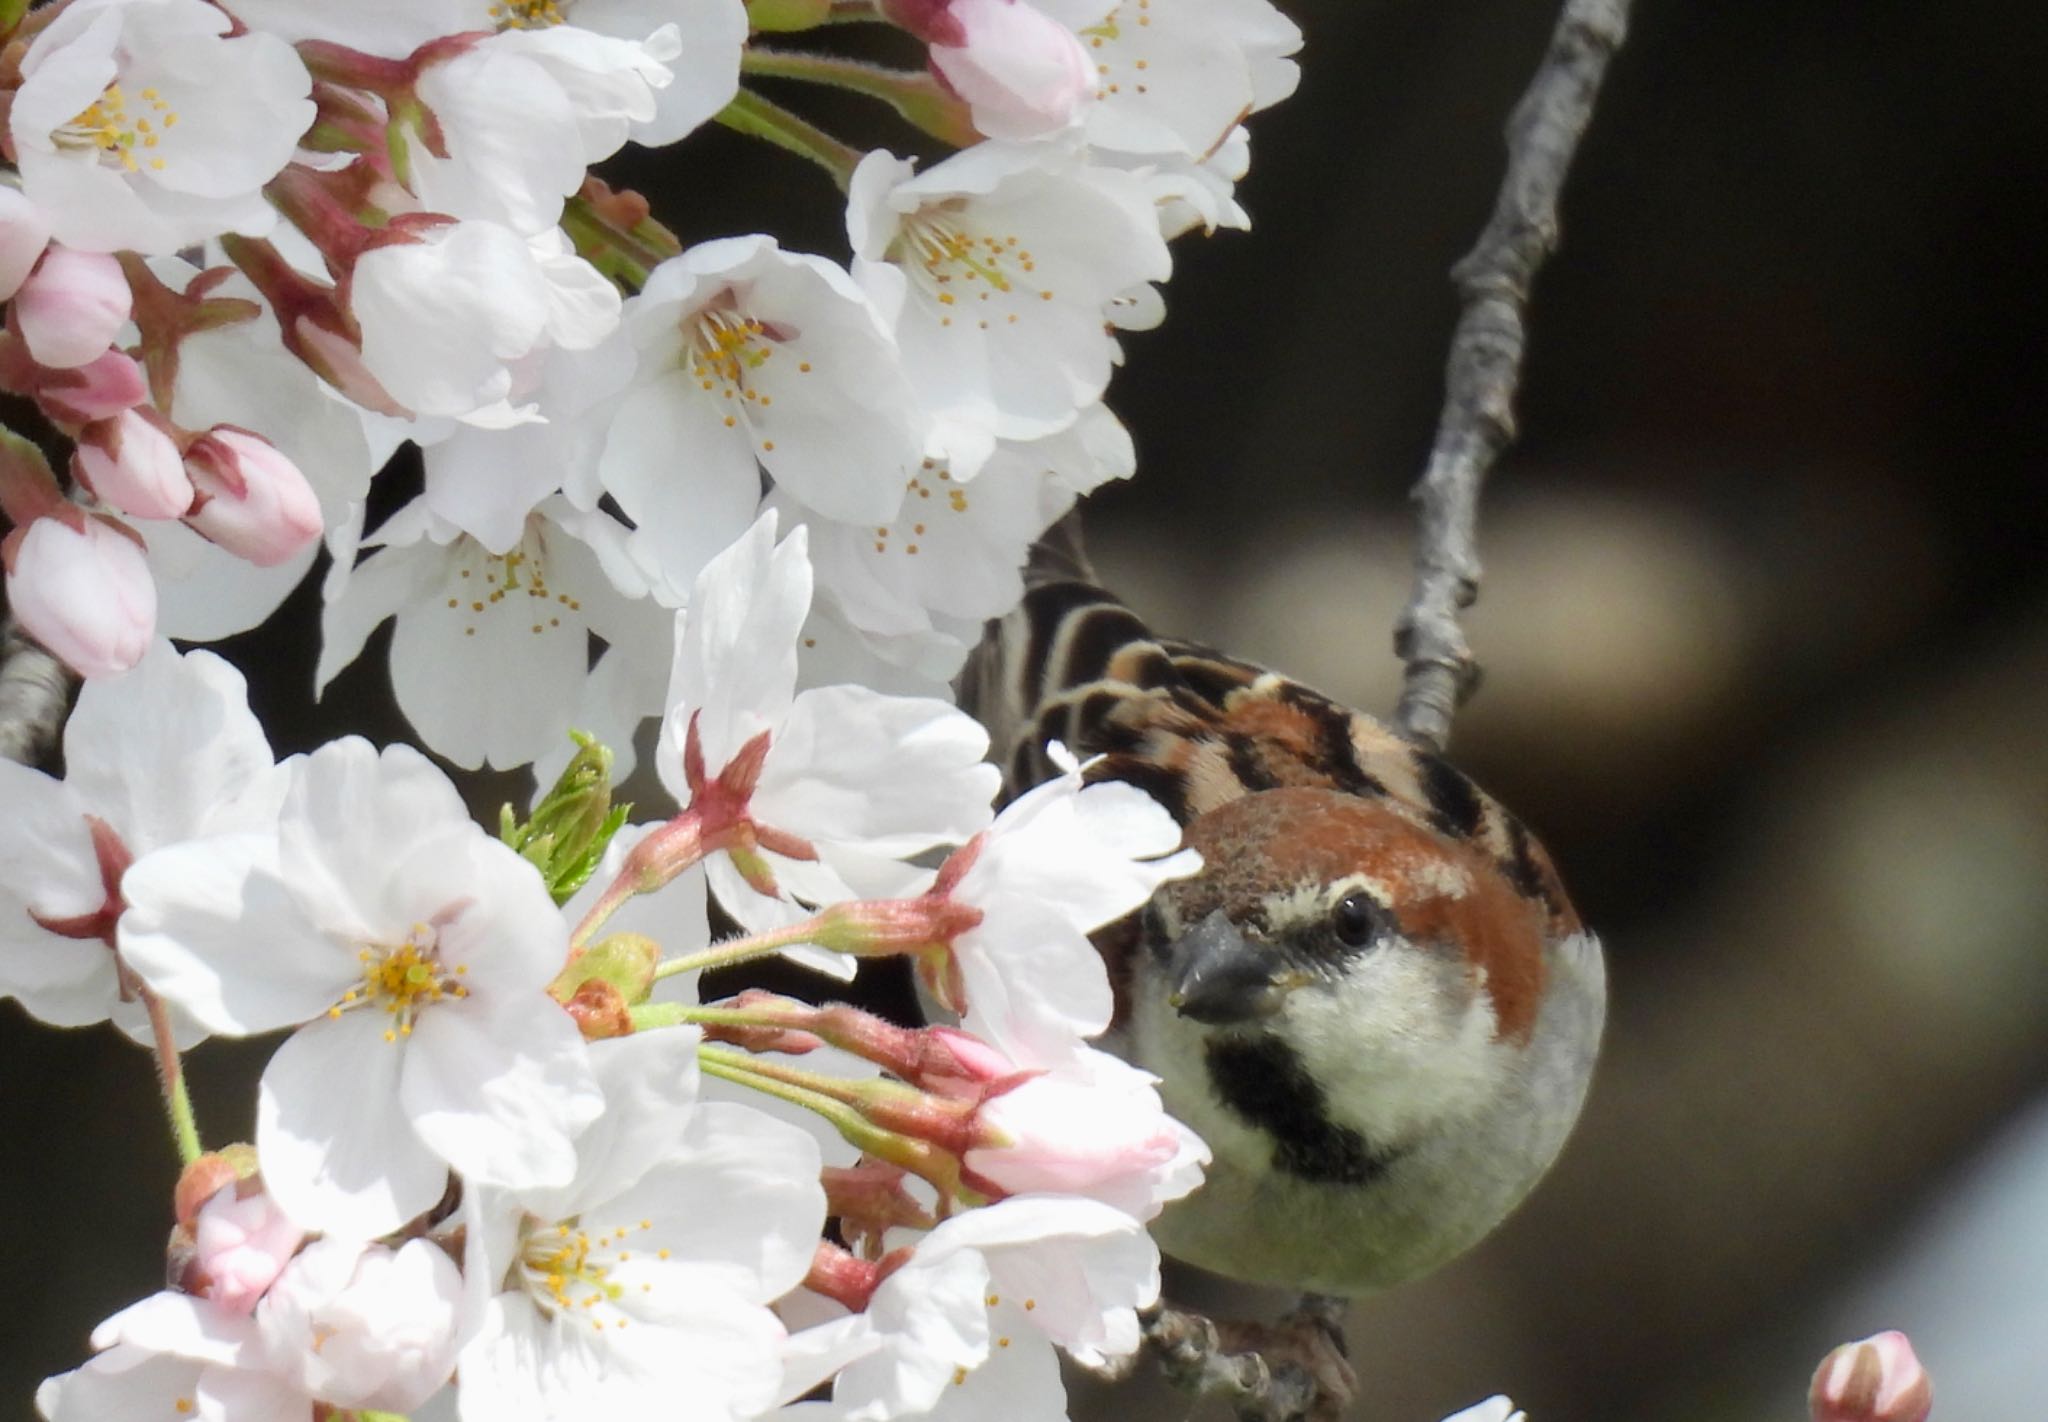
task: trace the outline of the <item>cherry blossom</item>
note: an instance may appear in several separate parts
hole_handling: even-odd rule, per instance
[[[25,194],[46,215],[56,240],[80,250],[164,254],[228,231],[261,235],[277,221],[259,189],[291,159],[297,140],[314,120],[310,77],[291,47],[266,33],[228,35],[233,22],[225,12],[200,0],[103,0],[69,6],[38,34],[20,61],[22,79],[7,119]]]
[[[542,1422],[592,1411],[620,1419],[667,1418],[686,1397],[689,1416],[750,1417],[779,1402],[781,1326],[766,1305],[803,1280],[825,1219],[818,1150],[808,1135],[742,1106],[696,1102],[696,1031],[671,1028],[596,1044],[591,1053],[608,1108],[578,1139],[579,1169],[567,1186],[547,1191],[473,1190],[464,1205],[474,1324],[461,1356],[460,1415],[469,1422]]]
[[[260,1302],[254,1317],[269,1367],[310,1396],[337,1407],[409,1413],[437,1392],[450,1377],[457,1349],[462,1280],[455,1262],[438,1244],[416,1238],[396,1247],[332,1237],[314,1241],[292,1259]]]
[[[130,914],[121,925],[121,952],[151,984],[215,1031],[243,1034],[299,1025],[263,1072],[256,1141],[267,1188],[307,1227],[366,1238],[393,1229],[440,1198],[449,1166],[473,1181],[528,1185],[560,1184],[576,1167],[571,1137],[600,1107],[576,1025],[542,990],[567,957],[566,934],[533,867],[476,827],[449,781],[409,747],[376,750],[351,737],[295,762],[276,835],[245,835],[158,850],[129,869]]]
[[[47,248],[50,237],[49,221],[39,208],[17,186],[0,182],[0,300],[10,299],[16,294]]]
[[[182,517],[193,504],[194,490],[176,444],[162,427],[162,417],[133,408],[86,426],[79,433],[73,459],[74,474],[82,484],[104,503],[140,518],[167,519]]]
[[[793,898],[814,905],[902,889],[916,876],[897,861],[940,844],[964,840],[986,824],[998,774],[984,762],[987,734],[972,719],[943,702],[888,696],[852,684],[796,691],[796,640],[811,601],[811,575],[803,529],[775,544],[776,516],[771,510],[700,575],[677,630],[658,769],[671,793],[686,801],[685,752],[693,733],[704,765],[713,777],[764,731],[770,741],[747,807],[754,821],[805,841],[815,858],[801,860],[769,848],[761,851],[785,897],[774,899],[751,887],[725,853],[707,861],[712,891],[740,923],[758,929],[804,916]]]
[[[201,1204],[192,1223],[192,1264],[180,1281],[181,1286],[235,1314],[249,1315],[304,1241],[304,1232],[255,1180],[230,1182]]]
[[[361,564],[330,581],[316,686],[322,688],[359,653],[374,627],[395,615],[390,667],[396,700],[422,741],[460,766],[517,767],[564,742],[572,723],[626,747],[639,721],[662,710],[664,652],[672,643],[672,612],[655,602],[624,546],[626,531],[604,512],[582,513],[557,496],[521,520],[518,540],[498,554],[416,502],[394,515],[364,545],[372,550]],[[590,635],[602,637],[609,648],[594,669],[590,658]]]
[[[126,861],[190,840],[259,827],[273,820],[284,789],[263,731],[248,708],[241,673],[208,652],[179,654],[159,640],[125,677],[87,682],[64,730],[66,777],[62,780],[0,760],[0,798],[10,810],[0,821],[0,989],[45,1021],[69,1027],[108,1019],[140,1040],[147,1036],[143,1005],[122,989],[119,966],[103,937],[124,910]],[[183,1040],[202,1035],[190,1019],[174,1011]]]
[[[0,541],[0,560],[4,560],[6,601],[25,629],[75,671],[87,678],[115,675],[134,666],[150,644],[155,631],[156,592],[138,537],[111,517],[72,512],[38,516]]]
[[[1061,144],[1016,145],[991,142],[960,152],[922,172],[878,149],[854,173],[847,207],[854,276],[894,320],[905,368],[935,423],[930,452],[949,461],[956,477],[972,477],[999,438],[1031,440],[1063,430],[1104,392],[1118,348],[1104,328],[1115,298],[1134,285],[1167,278],[1171,264],[1151,199],[1131,173],[1087,164],[1079,153]]]
[[[969,102],[977,130],[992,139],[1029,140],[1059,132],[1074,123],[1095,91],[1094,72],[1089,55],[1070,30],[1024,0],[887,0],[885,14],[930,44],[930,62],[952,90]]]
[[[704,243],[657,267],[626,313],[620,339],[631,342],[639,367],[612,423],[599,464],[600,478],[641,530],[640,540],[671,581],[686,582],[753,520],[763,468],[788,495],[827,516],[862,521],[888,518],[902,502],[905,479],[919,459],[922,431],[896,351],[876,312],[843,271],[822,259],[783,251],[772,238],[756,235]]]
[[[1196,161],[1209,155],[1244,117],[1290,96],[1299,80],[1291,57],[1301,46],[1301,31],[1267,0],[1031,0],[1036,5],[1081,35],[1097,75],[1096,101],[1084,116],[1087,141],[1098,148],[1130,153],[1177,154]]]

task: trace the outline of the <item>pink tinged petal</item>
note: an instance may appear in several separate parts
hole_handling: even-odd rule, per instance
[[[256,1143],[266,1185],[282,1206],[309,1229],[363,1239],[387,1233],[434,1206],[446,1187],[447,1165],[416,1134],[400,1105],[401,1078],[414,1043],[385,1041],[388,1019],[373,1007],[310,1024],[284,1042],[268,1064],[260,1086]]]
[[[942,842],[959,843],[988,826],[1000,774],[986,762],[987,732],[970,717],[943,702],[887,696],[861,686],[815,688],[798,695],[775,739],[753,803],[757,820],[803,837],[849,843],[881,856],[908,856]]]
[[[118,929],[123,958],[151,987],[214,1031],[242,1036],[317,1020],[360,982],[360,966],[306,918],[297,898],[275,872],[275,840],[268,835],[246,833],[176,844],[144,856],[130,868],[122,886],[129,905]]]
[[[217,426],[195,441],[187,453],[187,467],[199,501],[188,517],[189,525],[215,543],[259,566],[271,567],[290,560],[314,544],[324,528],[319,500],[304,474],[269,441],[231,426]]]
[[[453,1369],[463,1282],[456,1264],[440,1246],[427,1240],[411,1240],[397,1248],[329,1237],[315,1242],[295,1259],[256,1314],[272,1365],[307,1392],[337,1406],[407,1413],[440,1389]]]
[[[82,531],[55,517],[36,518],[21,533],[6,574],[7,603],[24,628],[40,643],[86,678],[115,675],[135,665],[149,646],[155,628],[156,588],[139,545],[100,517],[86,516]]]
[[[52,246],[15,295],[11,309],[32,356],[42,365],[60,368],[81,367],[105,353],[131,314],[132,296],[118,261],[111,255]]]
[[[75,452],[74,469],[81,481],[102,501],[138,518],[165,519],[181,517],[191,506],[194,493],[175,442],[153,422],[133,408],[107,419],[95,422],[81,430]]]
[[[572,1178],[576,1169],[575,1134],[601,1111],[604,1102],[594,1080],[584,1042],[569,1015],[536,987],[529,1003],[504,1003],[488,1016],[464,1003],[443,1004],[424,1011],[408,1049],[398,1102],[421,1142],[465,1177],[512,1188],[561,1186]]]
[[[82,425],[116,416],[142,403],[148,396],[142,368],[130,355],[111,347],[89,362],[67,371],[46,373],[38,380],[33,393],[41,409],[55,421]]]
[[[1073,123],[1095,90],[1095,74],[1087,53],[1073,32],[1023,0],[956,0],[946,8],[958,35],[931,46],[931,61],[953,90],[970,104],[977,129],[990,138],[1028,141],[1056,133]]]
[[[194,1268],[205,1281],[204,1296],[230,1313],[248,1315],[305,1239],[301,1229],[264,1190],[243,1198],[235,1188],[220,1189],[201,1206],[193,1223]]]
[[[273,826],[282,785],[265,734],[248,705],[245,680],[233,666],[208,651],[177,654],[167,642],[157,641],[133,671],[117,681],[83,690],[65,731],[68,780],[101,816],[117,824],[131,852],[139,856],[167,844],[201,835]]]
[[[0,183],[0,300],[9,299],[16,294],[48,244],[50,233],[47,217],[18,187]]]

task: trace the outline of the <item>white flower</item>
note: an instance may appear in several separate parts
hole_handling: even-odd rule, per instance
[[[94,1333],[95,1346],[103,1350],[77,1370],[44,1380],[36,1394],[37,1410],[49,1422],[100,1422],[111,1417],[278,1419],[310,1417],[313,1399],[266,1369],[254,1323],[196,1298],[166,1292],[144,1300],[103,1323]]]
[[[779,1402],[781,1326],[766,1305],[803,1280],[826,1216],[818,1150],[806,1134],[741,1106],[696,1103],[696,1030],[665,1029],[598,1043],[591,1054],[606,1097],[606,1111],[578,1140],[579,1168],[567,1186],[546,1192],[471,1191],[464,1203],[474,1331],[461,1352],[459,1409],[466,1422],[545,1422],[586,1415],[631,1422],[683,1416],[706,1419],[751,1417]]]
[[[1198,853],[1179,849],[1181,830],[1168,813],[1140,789],[1114,781],[1085,786],[1078,767],[1018,798],[1004,809],[949,892],[952,900],[981,910],[982,922],[953,940],[950,963],[957,979],[936,985],[970,1030],[1024,1063],[1056,1063],[1071,1056],[1076,1038],[1092,1038],[1107,1029],[1113,1007],[1110,983],[1087,933],[1142,906],[1161,884],[1199,870]]]
[[[963,841],[985,825],[998,773],[984,762],[987,734],[970,718],[944,702],[888,696],[849,684],[796,692],[796,639],[810,605],[811,577],[802,529],[777,546],[772,510],[698,577],[688,608],[676,618],[675,652],[659,764],[663,782],[680,801],[690,794],[681,774],[693,722],[707,778],[716,778],[759,734],[768,734],[766,757],[746,805],[752,822],[807,842],[817,858],[800,860],[770,849],[762,852],[784,894],[814,905],[907,889],[913,875],[896,861],[943,843]],[[803,910],[752,889],[725,854],[707,861],[712,891],[740,923],[758,929],[802,916]]]
[[[1159,1255],[1142,1226],[1128,1215],[1094,1200],[1045,1195],[1014,1198],[952,1216],[918,1241],[910,1259],[882,1282],[861,1319],[881,1339],[881,1347],[843,1368],[834,1386],[834,1409],[849,1422],[880,1422],[901,1417],[1056,1419],[1064,1416],[1064,1395],[1051,1343],[1091,1366],[1134,1352],[1141,1338],[1136,1312],[1159,1296]],[[976,1385],[974,1375],[986,1367],[994,1369]]]
[[[402,59],[427,42],[448,35],[491,27],[474,13],[493,0],[351,0],[345,5],[308,5],[302,0],[230,0],[221,7],[251,28],[294,43],[308,39],[328,41],[384,58]]]
[[[624,548],[625,530],[604,512],[581,513],[556,496],[520,519],[518,540],[497,554],[415,502],[389,519],[365,544],[374,550],[360,565],[329,580],[316,685],[320,690],[359,654],[371,631],[388,617],[397,619],[390,652],[391,680],[399,705],[424,744],[461,766],[517,767],[557,748],[573,724],[630,753],[631,733],[641,720],[663,710],[663,651],[672,645],[672,613],[652,600]],[[590,636],[603,637],[609,649],[592,669]]]
[[[1091,165],[1060,144],[1020,145],[989,142],[958,153],[920,174],[885,152],[871,152],[854,173],[847,206],[854,274],[885,312],[895,313],[895,331],[913,386],[936,421],[931,450],[950,461],[955,477],[971,477],[988,457],[996,438],[1031,440],[1065,429],[1106,387],[1118,349],[1105,328],[1116,297],[1135,284],[1166,279],[1171,267],[1151,198],[1133,174]]]
[[[458,1310],[464,1286],[455,1262],[435,1243],[416,1238],[396,1248],[331,1237],[315,1241],[295,1256],[257,1306],[255,1319],[270,1369],[296,1384],[304,1393],[338,1407],[409,1413],[442,1387],[452,1373],[458,1340]]]
[[[366,252],[355,262],[350,303],[362,330],[362,363],[394,398],[418,415],[444,415],[500,426],[526,417],[505,402],[514,389],[513,365],[551,343],[581,350],[601,340],[617,313],[598,289],[609,285],[582,259],[559,253],[559,237],[542,237],[540,248],[507,226],[471,219],[434,228],[415,241],[397,241]]]
[[[1105,406],[1091,406],[1065,431],[1028,443],[1002,442],[972,481],[955,478],[949,467],[931,460],[913,476],[903,509],[888,523],[854,525],[809,518],[811,556],[820,587],[849,622],[873,639],[873,649],[899,663],[905,655],[904,638],[919,639],[942,678],[955,671],[985,620],[1006,614],[1023,594],[1022,568],[1032,544],[1076,498],[1110,478],[1128,477],[1136,464],[1129,436]],[[802,509],[785,507],[792,524],[804,518]],[[939,647],[949,647],[953,660],[948,666]]]
[[[290,161],[298,139],[314,120],[310,75],[290,47],[272,35],[225,36],[232,23],[224,12],[199,0],[104,0],[71,5],[35,38],[20,62],[23,78],[7,120],[25,191],[47,217],[57,241],[85,250],[165,254],[229,230],[258,236],[272,228],[276,216],[260,189]]]
[[[416,751],[345,739],[295,762],[276,836],[246,835],[157,851],[129,869],[130,910],[121,927],[122,953],[148,980],[214,1030],[245,1034],[305,1023],[273,1056],[261,1080],[256,1141],[266,1187],[308,1228],[363,1237],[385,1233],[435,1204],[451,1165],[471,1181],[538,1186],[566,1181],[576,1166],[571,1137],[599,1108],[577,1027],[543,989],[566,959],[567,935],[535,870],[473,823],[454,787]]]
[[[109,1018],[139,1040],[149,1037],[142,1006],[122,992],[114,954],[102,936],[114,923],[76,923],[123,907],[109,896],[108,871],[121,891],[124,861],[179,842],[261,826],[274,818],[284,787],[261,727],[248,709],[244,682],[238,671],[208,652],[180,655],[158,640],[134,670],[117,679],[87,682],[64,729],[66,778],[60,782],[31,769],[0,760],[0,916],[0,991],[18,998],[33,1015],[57,1025],[80,1025]],[[183,1042],[203,1035],[173,1004]],[[63,935],[42,927],[49,922],[68,927]],[[104,827],[95,843],[94,821]]]
[[[418,140],[410,144],[401,171],[426,210],[501,223],[524,235],[537,234],[557,222],[565,196],[577,189],[589,164],[612,154],[625,140],[630,124],[653,117],[656,92],[672,78],[663,61],[681,48],[674,28],[668,26],[642,41],[613,38],[566,26],[530,30],[515,28],[481,39],[421,71],[415,90],[435,125],[443,157]]]
[[[1039,7],[1078,32],[1097,70],[1096,100],[1085,115],[1085,134],[1092,147],[1129,153],[1176,154],[1198,161],[1210,154],[1244,117],[1290,96],[1298,81],[1298,69],[1290,58],[1302,44],[1300,30],[1267,0],[1032,0]]]
[[[820,258],[781,251],[772,238],[757,235],[704,243],[659,266],[628,310],[621,335],[638,354],[638,370],[611,426],[599,467],[600,477],[637,525],[654,561],[672,582],[684,584],[752,521],[764,468],[788,496],[827,516],[862,522],[893,515],[920,454],[921,428],[892,343],[873,308],[843,271]]]

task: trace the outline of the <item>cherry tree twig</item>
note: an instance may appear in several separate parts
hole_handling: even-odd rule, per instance
[[[1608,65],[1624,38],[1631,0],[1567,0],[1542,63],[1507,124],[1508,167],[1491,217],[1473,250],[1451,270],[1464,304],[1447,363],[1446,397],[1428,467],[1413,492],[1420,522],[1414,588],[1395,628],[1395,649],[1406,665],[1395,722],[1405,736],[1432,749],[1444,746],[1455,709],[1477,680],[1477,664],[1457,619],[1476,598],[1481,572],[1475,542],[1478,497],[1486,474],[1516,434],[1514,407],[1526,345],[1525,318],[1534,277],[1559,242],[1558,200]]]
[[[25,765],[37,765],[54,745],[65,716],[73,679],[60,661],[27,636],[10,612],[0,619],[0,757]]]

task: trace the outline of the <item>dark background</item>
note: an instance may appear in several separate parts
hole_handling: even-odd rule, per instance
[[[1564,202],[1565,245],[1538,287],[1519,444],[1488,491],[1480,538],[1488,582],[1469,627],[1489,677],[1456,729],[1458,758],[1544,835],[1608,949],[1614,998],[1608,1050],[1582,1129],[1549,1182],[1496,1238],[1437,1277],[1358,1306],[1352,1328],[1368,1417],[1421,1422],[1506,1389],[1541,1422],[1797,1417],[1806,1372],[1831,1342],[1891,1325],[1915,1332],[1949,1418],[2038,1419],[2048,1386],[2048,1147],[2030,1110],[2048,1084],[2048,664],[2048,486],[2033,435],[2044,397],[2042,234],[2048,215],[2047,11],[2011,0],[1792,0],[1756,5],[1642,0]],[[1500,124],[1539,58],[1556,11],[1550,0],[1292,0],[1308,37],[1300,94],[1253,124],[1252,233],[1182,240],[1163,331],[1134,337],[1110,397],[1138,437],[1140,478],[1100,496],[1090,526],[1107,579],[1158,626],[1267,661],[1369,709],[1390,710],[1397,674],[1387,635],[1408,577],[1407,487],[1425,462],[1455,304],[1444,274],[1483,225],[1501,170]],[[35,1379],[79,1362],[91,1323],[154,1286],[173,1163],[143,1058],[103,1031],[57,1033],[0,1004],[0,1205],[14,1284],[0,1323],[0,1412],[25,1415]],[[717,131],[619,169],[689,241],[754,228],[843,256],[834,194],[796,160]],[[235,645],[282,753],[351,727],[397,734],[382,699],[381,639],[310,718],[311,603]],[[264,1045],[208,1044],[190,1063],[208,1133],[245,1130]],[[1076,1416],[1174,1415],[1151,1387],[1076,1401]],[[843,131],[904,145],[865,115]]]

